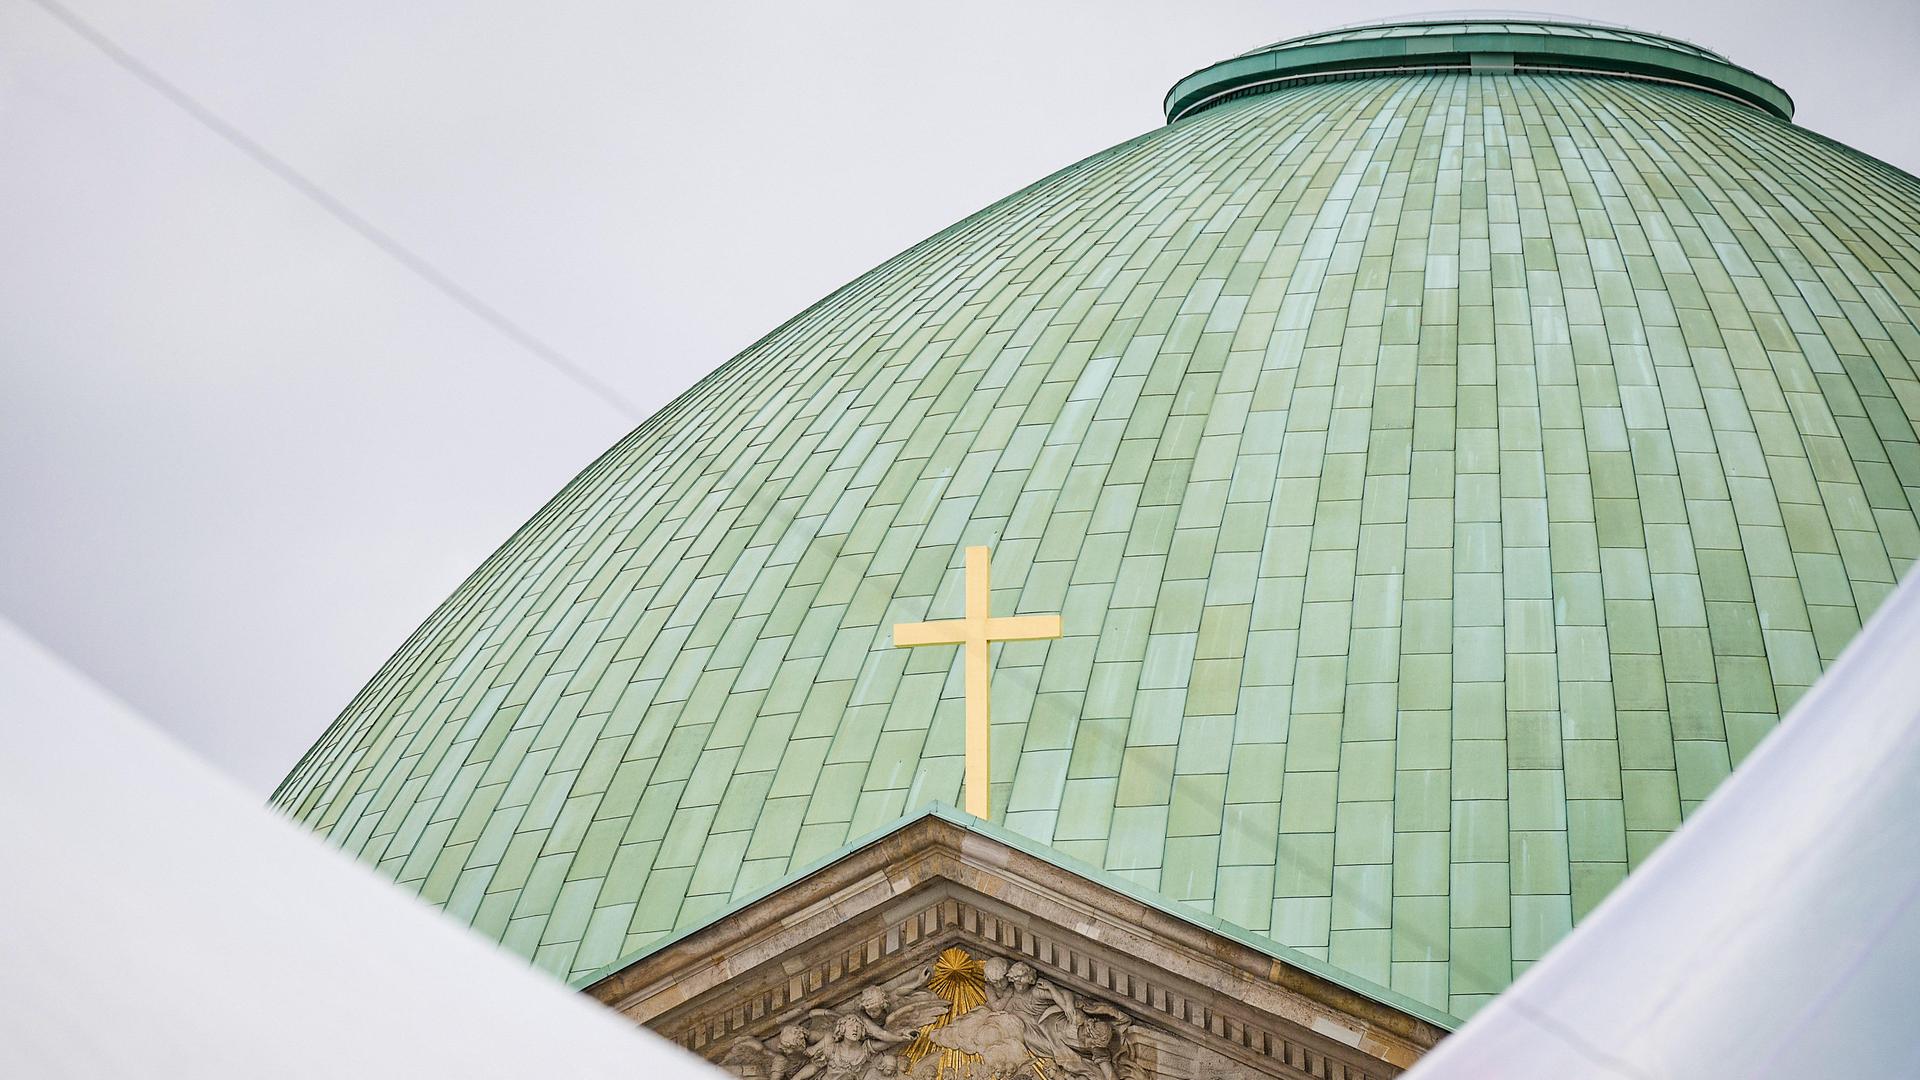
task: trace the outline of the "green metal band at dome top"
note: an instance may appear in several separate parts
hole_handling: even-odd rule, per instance
[[[1341,29],[1286,40],[1206,67],[1175,84],[1166,97],[1165,114],[1171,123],[1226,100],[1302,82],[1423,71],[1550,73],[1642,79],[1708,91],[1759,107],[1786,121],[1792,118],[1793,100],[1774,83],[1709,51],[1681,41],[1631,30],[1565,22],[1475,20],[1402,23]]]
[[[995,647],[991,819],[1054,858],[1087,865],[1432,1008],[1467,1015],[1539,957],[1694,809],[1836,657],[1920,550],[1920,180],[1788,124],[1786,96],[1701,49],[1636,33],[1507,23],[1346,30],[1258,51],[1185,80],[1169,102],[1179,120],[1060,171],[898,255],[769,334],[611,448],[504,545],[404,644],[285,780],[275,804],[456,918],[573,980],[663,942],[928,803],[960,802],[964,706],[959,649],[893,649],[893,624],[960,616],[963,548],[991,545],[994,615],[1061,613],[1064,636]],[[1376,69],[1436,38],[1447,43],[1416,66],[1259,86],[1234,81],[1324,49]],[[1633,74],[1576,70],[1575,52]]]

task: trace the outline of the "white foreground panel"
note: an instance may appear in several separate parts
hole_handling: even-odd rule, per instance
[[[1911,992],[1920,981],[1920,575],[1910,573],[1849,648],[1764,742],[1666,843],[1561,944],[1407,1075],[1415,1080],[1504,1077],[1647,1077],[1726,1078],[1920,1075],[1920,1024],[1912,1017]]]
[[[0,1077],[607,1077],[698,1080],[714,1074],[704,1063],[582,998],[401,892],[313,836],[264,809],[5,621],[0,624],[0,927]]]

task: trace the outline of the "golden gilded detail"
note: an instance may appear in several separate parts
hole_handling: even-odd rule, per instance
[[[936,1073],[938,1080],[947,1080],[947,1076],[972,1077],[980,1055],[957,1049],[936,1047],[928,1037],[927,1031],[944,1027],[958,1017],[986,1001],[983,963],[958,947],[949,947],[936,958],[926,983],[927,989],[949,1003],[946,1013],[925,1025],[915,1036],[902,1055],[910,1070],[930,1054],[937,1052]]]
[[[944,1028],[989,1000],[985,963],[959,947],[949,947],[936,958],[925,984],[926,989],[949,1004],[946,1012],[923,1026],[901,1054],[909,1073],[925,1058],[935,1054],[935,1079],[973,1078],[984,1059],[981,1054],[939,1045],[928,1034]],[[989,1080],[1007,1080],[1029,1071],[1036,1080],[1055,1080],[1058,1065],[1052,1057],[1038,1054],[1025,1048],[1026,1064],[1008,1073],[997,1073]]]
[[[965,742],[963,810],[979,818],[990,817],[990,709],[989,648],[993,641],[1054,639],[1063,634],[1059,615],[990,617],[990,552],[984,545],[965,548],[965,613],[962,619],[895,624],[894,646],[962,645],[965,698]]]

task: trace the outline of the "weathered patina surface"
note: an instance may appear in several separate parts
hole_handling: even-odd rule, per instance
[[[691,929],[918,807],[961,801],[964,679],[958,649],[892,649],[893,625],[962,615],[962,549],[992,545],[995,614],[1061,614],[1062,638],[1008,643],[993,658],[991,820],[1052,850],[1454,1015],[1466,1015],[1539,957],[1692,812],[1832,660],[1920,551],[1920,181],[1721,94],[1637,77],[1527,71],[1469,60],[1468,71],[1352,72],[1226,100],[1047,178],[887,262],[749,348],[589,467],[420,628],[286,781],[277,804],[461,921],[569,980]],[[1407,49],[1454,35],[1399,29],[1299,45]],[[1661,39],[1608,31],[1578,40],[1656,50]],[[1673,66],[1712,58],[1670,42]]]

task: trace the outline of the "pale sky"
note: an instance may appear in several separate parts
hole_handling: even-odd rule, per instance
[[[262,796],[438,601],[569,478],[640,419],[785,318],[894,253],[1044,174],[1159,124],[1162,93],[1187,71],[1264,43],[1337,24],[1455,9],[1333,2],[860,2],[695,4],[65,0],[70,11],[363,218],[633,404],[625,415],[453,300],[121,67],[32,0],[0,5],[0,611]],[[1787,88],[1803,125],[1909,170],[1920,170],[1913,57],[1920,54],[1920,5],[1911,0],[1609,0],[1560,0],[1557,13],[1666,33],[1716,49]]]

